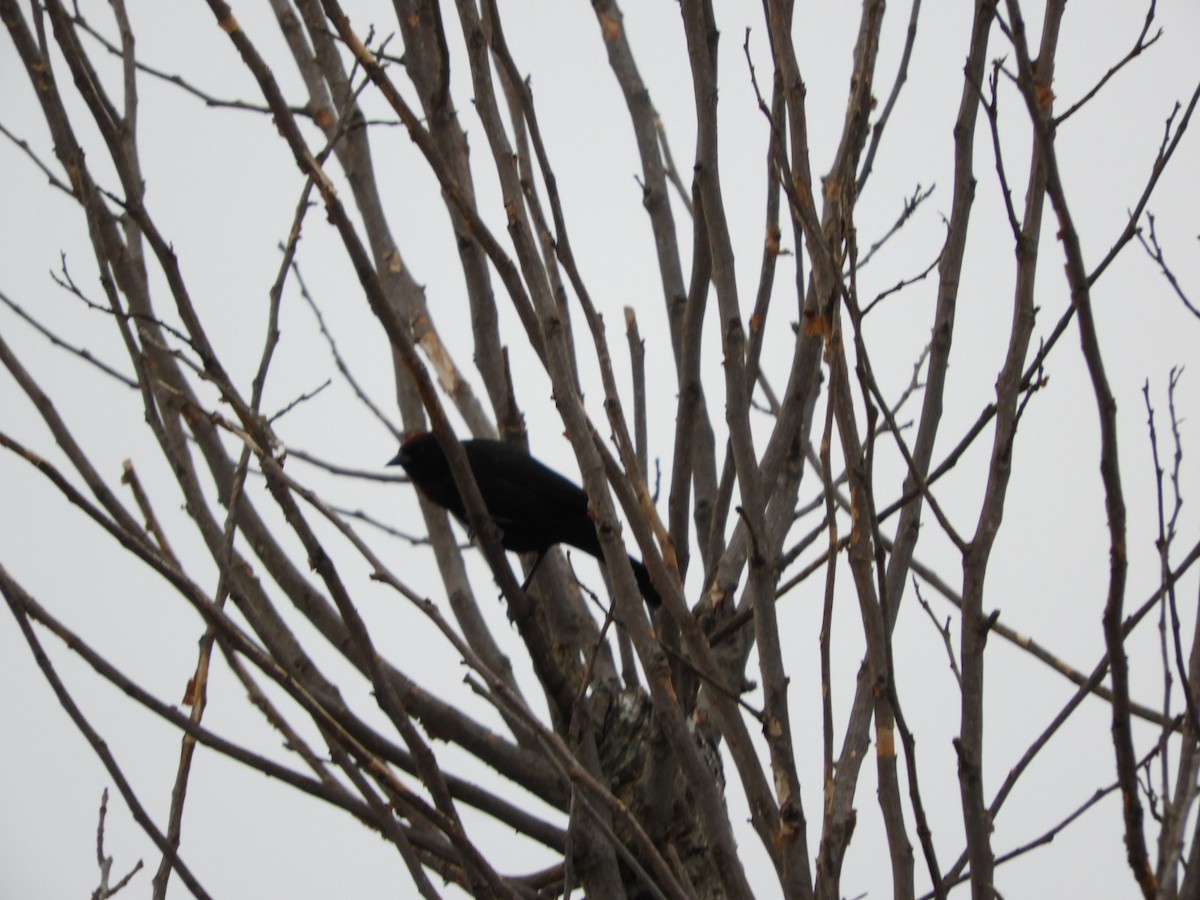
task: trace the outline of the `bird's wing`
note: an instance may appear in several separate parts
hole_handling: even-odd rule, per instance
[[[475,441],[465,445],[472,468],[489,512],[496,523],[505,533],[505,544],[515,550],[540,550],[557,543],[569,544],[597,556],[599,547],[592,521],[588,515],[586,493],[579,487],[515,447],[501,442]]]

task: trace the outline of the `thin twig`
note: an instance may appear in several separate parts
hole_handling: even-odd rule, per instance
[[[1167,281],[1188,310],[1196,317],[1200,319],[1200,310],[1188,298],[1170,267],[1166,263],[1162,249],[1159,244],[1156,233],[1155,218],[1152,213],[1147,212],[1149,231],[1149,242],[1139,228],[1136,233],[1137,238],[1148,255],[1156,262]]]
[[[137,381],[94,357],[86,348],[77,347],[64,340],[34,318],[2,291],[0,291],[0,301],[6,305],[16,314],[49,340],[52,344],[78,356],[110,377],[135,390],[139,387]]]
[[[1156,0],[1150,0],[1142,29],[1129,52],[1108,70],[1105,74],[1086,94],[1053,120],[1056,128],[1086,104],[1123,68],[1135,58],[1159,40],[1163,33],[1161,28],[1147,41],[1147,35],[1155,17]]]

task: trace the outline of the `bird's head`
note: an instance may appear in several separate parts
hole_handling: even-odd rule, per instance
[[[418,432],[402,442],[397,455],[388,462],[388,466],[402,466],[411,477],[445,468],[445,458],[441,448],[433,434],[428,432]]]

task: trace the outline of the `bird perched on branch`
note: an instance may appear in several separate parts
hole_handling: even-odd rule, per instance
[[[526,585],[552,545],[567,544],[603,561],[603,556],[593,520],[588,516],[588,500],[585,491],[518,448],[501,441],[474,439],[461,442],[488,512],[501,532],[501,544],[507,551],[538,554]],[[433,503],[450,511],[462,524],[467,524],[466,510],[442,448],[432,433],[422,432],[408,438],[388,465],[401,465],[419,491]],[[649,606],[656,607],[662,602],[643,563],[631,556],[629,560],[641,593]]]

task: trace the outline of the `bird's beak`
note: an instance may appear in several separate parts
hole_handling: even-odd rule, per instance
[[[386,463],[387,466],[405,466],[408,460],[408,455],[402,447],[395,457]]]

